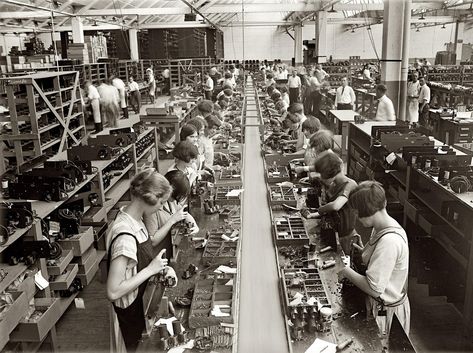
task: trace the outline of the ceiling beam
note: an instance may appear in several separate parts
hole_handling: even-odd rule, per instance
[[[314,4],[295,3],[293,4],[287,3],[270,3],[260,4],[245,4],[245,13],[294,12],[314,12]],[[191,9],[184,7],[149,7],[145,8],[120,8],[119,14],[125,16],[174,15],[179,15],[191,13]],[[62,11],[53,10],[56,17],[76,15],[89,16],[117,16],[117,12],[112,8],[98,9],[90,9],[98,0],[92,0],[90,3],[80,10],[74,13],[65,13]],[[18,19],[50,17],[50,9],[37,9],[33,11],[0,12],[0,18]],[[384,7],[383,3],[373,4],[336,3],[333,10],[340,11],[382,11]],[[203,10],[198,11],[204,15],[232,13],[237,13],[241,12],[241,4],[214,4],[216,5],[205,6]],[[441,3],[435,2],[420,2],[412,4],[413,9],[442,9]],[[454,7],[459,10],[469,10],[469,3],[461,5]],[[3,1],[14,3],[24,5],[21,2],[12,0],[5,0]],[[31,8],[36,7],[36,5],[32,5]]]

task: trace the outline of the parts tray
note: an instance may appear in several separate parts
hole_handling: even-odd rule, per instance
[[[278,183],[286,181],[290,181],[290,174],[288,168],[285,166],[279,166],[270,165],[272,166],[267,166],[266,170],[266,174],[267,182],[270,184]]]
[[[284,218],[280,217],[273,220],[274,229],[274,233],[277,245],[280,246],[294,245],[298,246],[309,245],[309,237],[305,228],[303,220],[301,217],[296,217]]]
[[[307,301],[312,297],[318,300],[321,306],[331,306],[327,296],[325,288],[320,276],[318,269],[314,268],[294,268],[290,269],[281,269],[282,281],[286,310],[287,314],[290,315],[290,308],[293,307],[289,305],[297,291],[298,292],[304,295],[306,301],[294,307],[311,306],[315,306],[307,304]],[[296,273],[303,273],[307,274],[299,277],[300,281],[296,284],[293,278],[298,277]]]
[[[240,232],[238,228],[233,230],[231,227],[222,227],[220,228],[209,231],[208,236],[208,241],[202,256],[203,263],[209,262],[213,264],[223,264],[228,265],[229,262],[233,262],[233,264],[236,264],[237,248],[238,240],[234,241],[226,241],[222,239],[222,235],[225,235],[229,237],[235,230],[239,231],[236,237],[240,236]]]
[[[219,186],[215,187],[215,194],[214,198],[217,203],[222,204],[235,204],[240,205],[240,197],[241,193],[240,192],[239,196],[234,197],[230,196],[226,196],[228,192],[232,191],[233,190],[239,190],[242,188],[239,186],[234,186],[226,185],[224,186]]]
[[[285,204],[293,207],[297,207],[297,201],[294,193],[294,189],[292,187],[288,187],[276,185],[269,185],[268,190],[269,201],[271,206],[276,205],[281,205]]]
[[[205,278],[199,279],[196,283],[188,320],[189,326],[192,329],[217,325],[222,323],[233,324],[234,301],[235,285],[235,278],[233,274],[217,274],[213,273],[205,276]],[[216,317],[211,315],[211,311],[215,305],[228,305],[229,307],[223,311],[231,315],[230,316]],[[230,280],[232,285],[226,285]]]
[[[231,167],[224,167],[218,172],[216,172],[216,184],[219,185],[230,185],[228,184],[241,186],[242,184],[241,174],[242,170],[238,167],[233,166]]]

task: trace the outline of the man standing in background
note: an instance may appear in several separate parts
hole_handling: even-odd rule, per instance
[[[165,95],[169,95],[170,93],[171,82],[170,77],[170,70],[167,68],[165,68],[162,73],[162,75],[164,82],[163,94]]]
[[[321,64],[317,64],[316,67],[315,72],[315,76],[321,85],[322,84],[323,84],[325,80],[326,79],[330,76],[329,75],[325,70],[324,71]]]
[[[419,80],[420,86],[419,99],[418,97],[419,107],[419,120],[420,124],[425,126],[427,124],[429,115],[429,109],[430,109],[429,105],[431,97],[431,93],[430,88],[426,83],[425,77],[421,77]]]
[[[380,121],[395,121],[396,119],[394,107],[393,103],[390,98],[386,96],[387,89],[385,85],[379,84],[376,88],[376,96],[379,102],[378,105],[375,120]]]
[[[212,99],[212,95],[214,87],[214,83],[212,79],[208,73],[205,73],[204,76],[203,87],[204,91],[205,99],[210,100]]]
[[[344,77],[342,80],[342,86],[338,87],[336,91],[335,105],[337,110],[352,110],[356,100],[355,94],[352,88],[348,84],[348,78]]]
[[[297,103],[299,102],[299,98],[301,85],[301,80],[299,76],[297,74],[297,70],[293,70],[292,75],[288,77],[289,96],[290,100],[290,104]]]
[[[120,105],[121,111],[122,109],[124,119],[128,119],[129,118],[127,105],[126,98],[126,87],[124,82],[119,78],[113,75],[112,76],[111,84],[117,89],[119,93]]]
[[[419,95],[421,87],[418,78],[419,75],[417,71],[412,72],[412,79],[408,82],[407,87],[407,108],[406,121],[413,123],[417,123],[419,119]]]

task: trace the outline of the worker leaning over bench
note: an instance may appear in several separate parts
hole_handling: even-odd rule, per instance
[[[394,313],[396,315],[406,334],[409,335],[410,325],[410,306],[407,294],[407,289],[409,258],[409,252],[407,236],[404,230],[398,222],[387,213],[386,208],[387,203],[385,192],[380,183],[373,181],[364,181],[352,191],[349,198],[349,204],[358,214],[358,218],[364,227],[373,227],[373,231],[367,244],[364,247],[358,235],[358,242],[354,247],[362,251],[361,256],[363,263],[356,267],[358,272],[346,266],[338,273],[339,279],[346,278],[368,295],[367,300],[367,307],[368,313],[373,315],[377,323],[383,346],[388,347],[388,339]]]

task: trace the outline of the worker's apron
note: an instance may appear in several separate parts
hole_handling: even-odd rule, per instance
[[[136,351],[139,341],[145,328],[145,323],[143,301],[143,297],[148,281],[148,279],[139,286],[137,298],[126,308],[120,308],[113,304],[113,307],[118,319],[120,330],[128,353],[131,353]],[[129,233],[120,233],[112,241],[109,247],[109,251],[108,258],[111,259],[111,251],[114,241],[120,236],[131,236],[135,239],[137,246],[137,259],[138,261],[137,268],[138,273],[149,264],[153,258],[153,249],[151,241],[149,237],[146,241],[140,244],[137,240],[135,236]]]
[[[403,296],[397,301],[391,304],[383,303],[381,299],[368,296],[366,301],[367,313],[371,313],[375,319],[378,327],[381,341],[384,347],[388,347],[389,334],[394,314],[396,314],[397,317],[406,334],[409,335],[410,327],[410,304],[407,295],[407,277],[403,292]],[[370,238],[369,242],[364,248],[362,255],[363,262],[368,269],[369,265],[369,262],[379,240],[385,235],[389,233],[394,233],[398,235],[407,243],[407,238],[401,233],[397,227],[388,227],[377,233],[374,237]],[[387,314],[383,316],[379,316],[380,309],[382,307]]]
[[[414,123],[418,122],[419,118],[419,103],[418,98],[411,97],[407,97],[407,112],[406,121]]]

